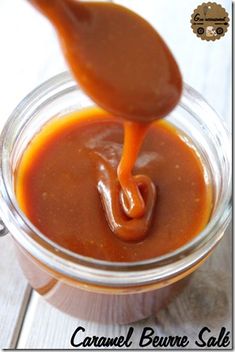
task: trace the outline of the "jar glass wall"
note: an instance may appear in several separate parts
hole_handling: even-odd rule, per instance
[[[184,132],[188,142],[195,147],[205,167],[206,176],[213,187],[214,206],[211,218],[205,229],[189,243],[175,251],[163,256],[144,261],[131,263],[120,263],[100,261],[73,253],[52,242],[36,229],[19,209],[14,192],[14,173],[23,152],[34,135],[38,133],[44,124],[55,117],[57,118],[93,105],[92,101],[82,92],[67,72],[63,73],[49,80],[36,89],[23,100],[9,118],[2,133],[0,143],[1,154],[0,187],[1,195],[0,214],[4,222],[15,241],[20,262],[24,272],[32,286],[51,303],[62,310],[85,319],[91,319],[106,322],[125,323],[145,318],[158,310],[170,300],[183,286],[187,280],[187,276],[201,264],[220,240],[230,220],[231,206],[231,172],[229,135],[218,116],[196,91],[185,85],[182,99],[179,106],[166,118]]]

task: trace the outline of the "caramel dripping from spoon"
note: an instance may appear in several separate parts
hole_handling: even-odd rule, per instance
[[[118,168],[117,173],[120,184],[122,189],[121,196],[121,201],[124,211],[128,217],[133,218],[139,218],[143,217],[146,211],[145,203],[139,188],[136,178],[132,175],[132,171],[134,167],[140,149],[144,139],[147,131],[149,127],[149,124],[141,124],[133,122],[126,121],[124,124],[124,143],[122,155]]]
[[[116,175],[108,163],[101,158],[98,162],[98,188],[109,226],[116,235],[123,240],[128,241],[138,241],[143,240],[146,236],[151,224],[152,215],[156,199],[156,191],[155,186],[149,177],[145,175],[139,175],[133,176],[132,173],[142,143],[149,128],[149,124],[142,124],[126,121],[124,124],[124,143],[122,155],[117,171],[118,181],[116,179]]]
[[[72,72],[84,91],[100,106],[107,111],[128,121],[124,123],[125,131],[125,137],[123,153],[118,169],[118,179],[120,183],[119,194],[108,189],[108,185],[113,186],[112,180],[116,178],[106,163],[100,158],[99,169],[104,171],[99,173],[98,187],[109,224],[113,231],[121,238],[125,240],[139,240],[145,237],[149,226],[156,196],[155,187],[147,176],[133,176],[132,172],[137,156],[150,122],[166,116],[177,104],[182,92],[182,77],[173,56],[165,43],[154,29],[143,19],[129,10],[114,4],[100,4],[89,2],[82,3],[74,0],[28,0],[49,19],[58,32],[63,51]],[[120,22],[125,29],[125,35],[120,36]],[[107,34],[114,36],[111,41],[107,40]],[[141,44],[146,48],[140,52]],[[123,59],[123,52],[125,52],[125,63]],[[102,12],[99,11],[98,6],[102,7]],[[100,48],[101,41],[103,46]],[[111,208],[114,213],[110,212]],[[96,41],[92,41],[95,37]]]

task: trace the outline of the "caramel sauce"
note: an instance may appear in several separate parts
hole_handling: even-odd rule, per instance
[[[81,182],[88,199],[80,188],[75,191],[70,211],[76,213],[81,225],[74,223],[74,229],[83,237],[92,232],[87,222],[88,214],[94,221],[96,236],[92,236],[91,243],[101,243],[107,228],[117,235],[117,240],[128,242],[146,240],[147,234],[151,237],[156,229],[151,223],[158,217],[164,218],[166,214],[161,214],[161,189],[151,166],[134,173],[137,158],[145,139],[152,127],[154,121],[165,117],[178,103],[182,90],[182,78],[178,67],[172,54],[157,32],[143,19],[124,7],[109,3],[82,2],[73,0],[30,0],[51,22],[57,31],[65,57],[75,78],[85,92],[101,107],[106,111],[112,122],[103,123],[101,115],[98,122],[105,132],[110,128],[112,140],[116,144],[116,136],[112,132],[124,124],[124,143],[122,154],[113,158],[114,168],[111,161],[113,156],[112,152],[110,158],[105,156],[105,148],[108,148],[108,144],[102,149],[99,143],[100,137],[96,132],[96,118],[86,130],[94,132],[93,138],[97,140],[96,148],[92,150],[79,144],[74,146],[82,150],[83,157],[77,155],[71,151],[66,157],[74,166],[79,161],[80,165],[75,172],[79,173],[88,168],[83,180],[78,176],[77,182]],[[46,153],[41,160],[37,151],[33,158],[33,166],[27,169],[28,174],[22,176],[22,169],[19,173],[22,183],[17,182],[17,193],[21,205],[30,219],[46,235],[67,247],[72,245],[74,252],[79,244],[79,252],[87,255],[99,257],[99,255],[88,250],[84,241],[82,245],[75,234],[70,244],[64,243],[61,238],[68,235],[57,227],[56,210],[51,209],[47,195],[51,193],[43,180],[38,179],[36,172],[43,175],[52,188],[51,182],[43,165],[47,158]],[[50,147],[59,144],[63,134],[53,134],[52,140],[44,140],[43,150],[50,154]],[[44,222],[45,211],[39,208],[44,205],[54,219],[49,230]],[[60,173],[70,179],[69,173],[57,165],[53,172],[54,177],[60,179]],[[59,195],[59,189],[69,191],[69,184],[55,182],[58,191],[53,193],[56,199]],[[208,219],[208,206],[197,219],[199,227]],[[35,194],[34,188],[40,190],[46,202],[41,203],[39,193],[33,199],[29,193]],[[207,198],[207,188],[205,184],[202,188],[204,203]],[[58,208],[66,208],[66,199],[62,194],[60,200],[64,205]],[[83,127],[74,125],[75,130],[82,134]],[[191,206],[187,203],[182,213],[187,213]],[[58,149],[59,159],[65,155],[62,149]],[[154,255],[166,252],[160,247],[159,251],[154,250]],[[32,185],[28,178],[32,171],[34,174]],[[120,252],[118,257],[133,260]],[[176,197],[176,189],[172,189],[174,200]],[[166,182],[169,182],[170,176],[165,174]],[[39,187],[42,181],[46,191]],[[28,191],[22,196],[21,188]],[[94,201],[88,204],[89,195]],[[110,255],[109,260],[119,259]],[[145,257],[142,252],[136,258]],[[173,206],[179,207],[171,198]],[[82,213],[83,217],[77,215],[78,210]],[[99,204],[95,204],[99,193]],[[55,162],[51,159],[48,167]],[[111,235],[114,247],[116,246],[115,241]],[[64,133],[69,126],[64,125]],[[153,143],[153,151],[158,155]],[[169,251],[171,246],[164,245]],[[110,245],[106,250],[112,251]],[[182,238],[186,235],[183,229]],[[105,258],[102,250],[101,258]],[[102,204],[102,214],[99,213]],[[187,232],[187,238],[192,238]],[[158,170],[156,161],[156,175]],[[68,219],[70,223],[70,217],[67,213]],[[39,159],[43,162],[36,163]],[[90,214],[88,207],[92,209]],[[58,156],[54,155],[56,161]],[[110,151],[114,152],[110,146]]]
[[[163,120],[153,123],[147,131],[133,171],[134,175],[142,175],[150,181],[142,180],[142,176],[134,176],[136,182],[147,186],[140,186],[140,190],[148,210],[143,217],[129,219],[119,201],[121,188],[116,171],[121,159],[124,139],[123,126],[119,119],[98,109],[90,109],[52,120],[34,137],[26,149],[19,164],[15,177],[16,181],[16,195],[21,208],[34,225],[46,236],[64,248],[86,256],[109,261],[137,261],[156,257],[168,253],[185,244],[200,232],[208,222],[211,209],[211,189],[206,181],[204,168],[190,140],[181,132]],[[157,201],[151,198],[152,192],[149,188],[153,184],[157,192]],[[148,231],[145,239],[141,237],[147,226]]]

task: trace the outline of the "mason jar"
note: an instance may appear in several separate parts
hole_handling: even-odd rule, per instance
[[[213,210],[207,226],[192,240],[178,249],[165,255],[147,260],[127,263],[102,261],[80,255],[63,248],[49,239],[35,227],[19,208],[15,193],[15,171],[25,149],[33,138],[50,119],[63,117],[68,114],[94,105],[68,73],[62,73],[42,84],[27,96],[17,107],[7,121],[1,135],[0,144],[1,165],[0,170],[0,216],[14,241],[18,259],[23,271],[31,286],[50,303],[65,312],[78,318],[107,323],[130,323],[155,314],[178,294],[187,283],[191,273],[197,269],[213,251],[221,239],[230,220],[231,212],[231,183],[230,136],[218,115],[194,89],[185,84],[181,102],[166,119],[186,134],[199,154],[205,167],[213,189]],[[4,228],[1,233],[6,234]]]

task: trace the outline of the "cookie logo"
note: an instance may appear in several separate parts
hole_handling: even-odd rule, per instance
[[[204,3],[196,8],[193,13],[191,17],[191,26],[195,34],[203,40],[212,41],[219,39],[224,36],[228,29],[230,20],[226,11],[221,5],[214,2],[207,2],[209,3]]]

